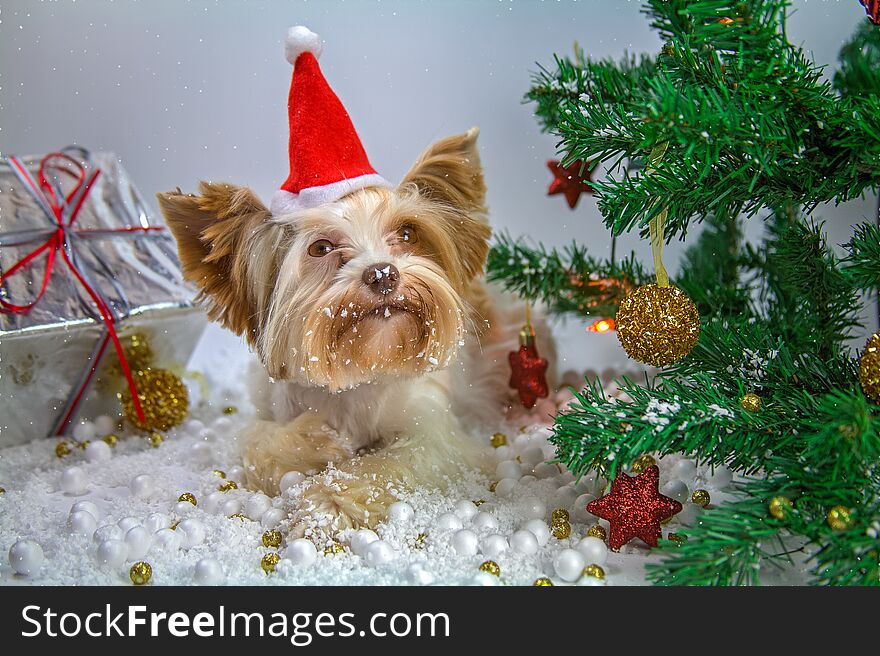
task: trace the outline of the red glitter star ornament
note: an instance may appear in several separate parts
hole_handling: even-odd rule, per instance
[[[876,25],[880,25],[880,0],[860,0],[860,1],[871,21]]]
[[[619,472],[611,485],[610,493],[589,503],[585,509],[592,514],[609,521],[610,525],[608,544],[611,549],[616,550],[637,536],[650,546],[655,547],[662,533],[661,522],[682,511],[682,505],[677,501],[659,493],[659,468],[655,465],[648,468],[641,474],[635,477]]]
[[[582,193],[592,193],[593,189],[590,180],[591,171],[589,161],[577,160],[567,167],[562,167],[558,160],[548,160],[547,165],[555,177],[548,189],[547,195],[564,194],[570,209],[575,208]],[[583,177],[582,179],[581,169],[584,165]]]
[[[518,351],[510,352],[508,356],[511,369],[509,386],[517,390],[521,403],[525,408],[530,409],[535,405],[537,398],[546,398],[549,392],[546,376],[548,361],[540,357],[535,345],[535,332],[528,324],[520,333],[520,347]]]

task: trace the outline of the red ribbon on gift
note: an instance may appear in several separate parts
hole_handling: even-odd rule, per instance
[[[89,374],[81,384],[66,415],[59,425],[59,434],[71,420],[104,351],[108,337],[112,341],[133,400],[135,411],[140,421],[145,421],[135,382],[116,330],[114,313],[100,294],[90,283],[75,263],[68,235],[99,232],[110,234],[116,233],[147,232],[162,230],[160,226],[134,227],[100,230],[75,230],[73,226],[91,188],[100,174],[100,168],[88,172],[82,164],[65,153],[56,152],[46,155],[39,164],[39,186],[20,160],[13,155],[7,158],[12,169],[54,224],[49,238],[0,275],[0,284],[31,265],[42,255],[46,254],[45,268],[40,289],[33,301],[24,305],[12,304],[0,296],[0,310],[16,314],[28,314],[40,301],[46,293],[55,264],[62,261],[92,299],[107,330],[107,334],[93,362]],[[69,176],[75,180],[72,190],[65,195],[48,177],[53,174]]]

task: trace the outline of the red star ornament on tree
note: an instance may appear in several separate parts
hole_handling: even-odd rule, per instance
[[[570,209],[575,208],[582,193],[592,193],[593,189],[590,183],[591,172],[589,168],[590,163],[583,160],[576,160],[567,167],[562,167],[558,160],[548,160],[547,165],[555,177],[548,188],[547,195],[564,194]],[[582,179],[581,166],[585,166],[583,174],[586,179]]]
[[[645,470],[642,474],[633,477],[621,472],[613,480],[610,493],[589,503],[585,509],[592,514],[609,521],[610,525],[608,544],[611,549],[616,550],[637,536],[650,546],[655,547],[662,533],[661,522],[671,517],[682,510],[682,505],[677,501],[659,493],[659,468],[655,465]]]
[[[880,25],[880,0],[860,0],[860,1],[871,21],[876,25]]]
[[[548,366],[548,361],[539,356],[534,341],[534,332],[525,328],[520,334],[520,347],[518,351],[510,352],[508,356],[511,372],[509,386],[517,390],[521,403],[525,408],[530,409],[535,405],[537,398],[544,398],[548,396],[548,385],[546,379],[546,373]]]

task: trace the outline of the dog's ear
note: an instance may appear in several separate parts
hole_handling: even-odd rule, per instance
[[[476,141],[479,133],[479,128],[472,128],[466,133],[446,138],[434,143],[423,153],[404,178],[400,186],[415,186],[421,195],[451,209],[449,229],[454,232],[462,267],[469,279],[482,272],[489,247],[488,242],[491,232],[485,217],[487,210],[485,203],[486,189]]]
[[[184,277],[199,288],[199,300],[207,301],[208,316],[238,334],[245,334],[249,341],[255,339],[257,314],[250,297],[248,280],[249,242],[255,238],[259,227],[266,224],[271,214],[250,189],[227,184],[201,182],[199,195],[184,194],[179,191],[157,194],[159,205],[169,227],[176,238]]]

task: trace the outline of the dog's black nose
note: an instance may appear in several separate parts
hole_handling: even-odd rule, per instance
[[[367,267],[362,274],[362,279],[365,285],[371,288],[375,293],[386,295],[392,292],[397,288],[400,277],[399,271],[392,263],[378,263]]]

